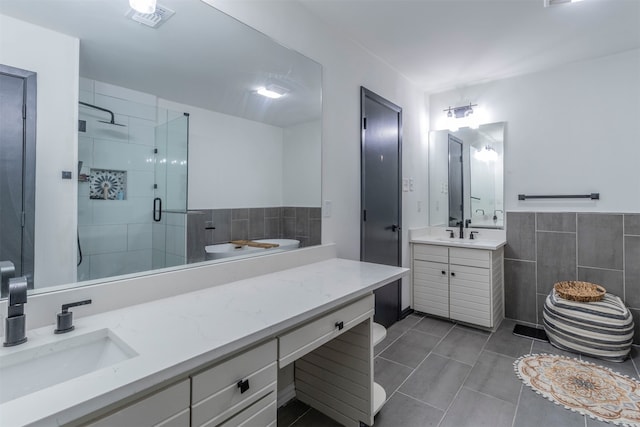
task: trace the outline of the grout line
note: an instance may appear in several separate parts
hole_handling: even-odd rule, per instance
[[[396,393],[404,396],[423,404],[440,411],[443,412],[443,416],[444,414],[444,410],[437,407],[432,404],[429,403],[419,399],[407,394],[400,391],[397,391]]]
[[[302,414],[291,423],[288,427],[294,427],[295,424],[300,420],[308,413],[309,413],[312,408],[310,406],[305,410],[306,411]]]
[[[515,427],[515,424],[518,412],[520,406],[520,402],[522,395],[522,394],[524,387],[524,383],[522,383],[518,398],[516,403],[516,407],[514,413],[512,423],[512,427]]]
[[[478,358],[476,360],[467,374],[463,380],[458,390],[455,394],[448,406],[438,426],[440,426],[446,417],[453,404],[457,398],[465,383],[468,379],[472,372],[478,362]],[[479,354],[481,354],[484,350],[491,337],[495,334],[494,333],[490,333],[489,337],[488,337],[480,350]]]
[[[416,368],[409,366],[393,360],[380,356],[376,356],[376,358],[377,358],[393,363],[397,365],[411,369],[412,371],[411,375]]]

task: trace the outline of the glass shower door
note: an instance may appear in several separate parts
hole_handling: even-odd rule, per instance
[[[160,123],[156,128],[156,146],[154,150],[155,176],[153,210],[153,269],[186,264],[186,230],[188,159],[188,144],[189,114],[166,111],[159,111]]]

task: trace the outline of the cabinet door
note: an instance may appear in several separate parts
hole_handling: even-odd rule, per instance
[[[450,265],[450,315],[451,319],[462,321],[488,327],[492,327],[492,309],[491,280],[490,269],[457,265]]]
[[[449,285],[448,280],[449,268],[448,264],[428,261],[414,260],[413,282],[414,304],[414,309],[418,311],[443,317],[449,318]]]

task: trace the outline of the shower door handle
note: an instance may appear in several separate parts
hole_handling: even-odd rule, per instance
[[[155,222],[159,222],[161,221],[162,213],[162,202],[161,198],[157,197],[153,199],[153,218]]]

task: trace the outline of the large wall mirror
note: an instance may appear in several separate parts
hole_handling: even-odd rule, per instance
[[[430,211],[429,222],[431,226],[454,226],[460,221],[471,220],[471,227],[504,229],[504,175],[503,171],[505,122],[480,125],[477,129],[462,128],[455,132],[447,130],[431,131],[429,138],[429,189]]]
[[[134,14],[126,0],[2,0],[0,7],[3,44],[0,50],[0,64],[37,73],[37,107],[35,243],[35,268],[18,272],[28,276],[31,288],[44,291],[66,285],[78,286],[202,261],[219,262],[268,252],[320,244],[322,69],[318,63],[285,47],[200,0],[160,0],[156,15]],[[259,241],[263,246],[240,245],[240,240]],[[267,96],[260,95],[259,88],[268,88]]]

